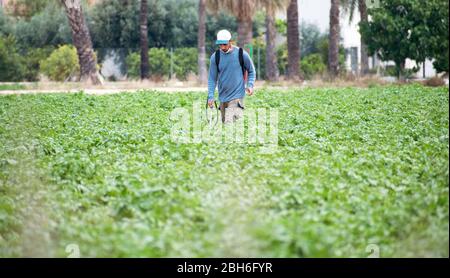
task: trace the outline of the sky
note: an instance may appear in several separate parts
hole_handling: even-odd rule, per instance
[[[298,0],[300,22],[305,21],[317,25],[322,32],[326,31],[329,27],[329,20],[330,0]]]
[[[313,24],[319,27],[322,32],[326,32],[329,28],[329,20],[330,0],[298,0],[299,12],[299,23],[305,22]],[[348,15],[345,14],[344,15],[341,8],[340,24],[341,28],[341,36],[343,39],[343,43],[345,47],[359,46],[360,42],[360,36],[358,31],[357,24],[359,21],[359,13],[356,9],[354,16],[354,20],[352,24],[349,24]],[[285,12],[280,12],[279,18],[286,18]]]

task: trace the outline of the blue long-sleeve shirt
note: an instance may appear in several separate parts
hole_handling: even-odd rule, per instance
[[[220,52],[219,74],[218,75],[215,59],[215,53],[211,56],[210,61],[208,84],[208,100],[214,99],[214,93],[218,82],[219,102],[225,102],[239,98],[243,98],[245,95],[245,83],[243,78],[242,69],[239,60],[239,48],[232,45],[233,50],[228,53]],[[253,88],[255,80],[256,74],[254,65],[248,53],[244,49],[243,54],[245,70],[248,69],[248,87]]]

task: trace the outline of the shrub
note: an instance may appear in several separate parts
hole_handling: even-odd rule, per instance
[[[387,65],[383,71],[383,75],[385,76],[389,76],[398,78],[400,73],[399,71],[400,69],[395,65]],[[413,79],[415,76],[419,69],[418,67],[415,67],[411,69],[404,69],[402,73],[405,79]]]
[[[54,50],[48,58],[41,62],[40,67],[41,72],[45,75],[50,79],[56,81],[64,81],[68,78],[75,75],[79,76],[80,71],[77,53],[75,47],[68,45],[64,45],[55,50]]]
[[[25,62],[26,70],[25,68],[24,78],[28,81],[37,81],[39,80],[39,76],[40,64],[49,57],[54,50],[54,48],[50,46],[46,46],[48,47],[40,48],[32,48],[28,50],[26,55],[25,56]]]
[[[305,57],[300,63],[300,67],[303,75],[305,79],[310,79],[315,75],[322,75],[326,70],[326,66],[323,61],[321,55],[316,53],[317,54],[311,54]]]
[[[18,52],[15,38],[11,36],[4,37],[0,35],[0,81],[8,81],[12,82],[17,81],[21,81],[25,72],[24,60],[22,56]]]
[[[283,44],[277,48],[276,53],[279,72],[280,75],[284,75],[287,73],[288,57],[287,43],[285,43]],[[265,59],[265,55],[264,57],[260,57]]]
[[[152,78],[159,79],[169,75],[170,71],[170,53],[167,49],[163,48],[152,48],[149,50],[150,68],[150,73],[152,77]]]
[[[158,80],[169,75],[170,71],[170,54],[168,50],[163,48],[151,48],[149,51],[149,60],[150,74],[152,78]],[[140,77],[140,52],[132,52],[127,56],[126,61],[128,78],[135,79]]]
[[[261,79],[265,78],[266,66],[265,56],[266,54],[266,48],[264,38],[257,38],[255,39],[254,48],[253,61],[257,75],[255,76],[259,79]],[[258,59],[258,47],[260,52],[259,61]],[[260,65],[257,64],[260,63]],[[259,72],[258,70],[259,67]]]
[[[318,44],[318,48],[320,55],[321,53],[323,63],[328,66],[329,52],[329,41],[328,36],[324,36]],[[341,43],[339,46],[339,53],[338,57],[339,67],[339,72],[342,74],[346,72],[345,53],[345,49],[344,47]]]
[[[6,15],[2,7],[0,7],[0,36],[6,36],[12,33],[13,26],[12,21],[12,19]]]
[[[190,73],[198,74],[198,53],[196,48],[177,48],[174,52],[174,69],[176,76],[179,80],[186,80],[187,75]]]
[[[437,55],[434,60],[433,65],[437,72],[440,73],[444,72],[447,73],[449,72],[449,55],[448,46],[447,49],[442,51],[441,55]]]
[[[390,76],[397,77],[398,75],[397,70],[395,66],[396,65],[388,65],[382,70],[382,74],[385,76]]]
[[[127,75],[129,79],[136,79],[140,77],[140,54],[136,52],[133,52],[128,55],[127,56],[125,61],[126,63],[127,71]]]

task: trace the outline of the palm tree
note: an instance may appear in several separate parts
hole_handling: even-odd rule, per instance
[[[276,32],[275,22],[276,10],[283,10],[286,8],[288,1],[286,0],[259,0],[258,4],[264,7],[266,11],[266,78],[270,81],[277,81],[279,77],[279,73],[275,46]]]
[[[330,76],[332,80],[337,76],[339,68],[339,51],[340,21],[339,23],[340,1],[338,0],[331,0],[330,17],[330,23],[329,46],[329,51],[328,68]]]
[[[366,1],[364,0],[342,0],[341,3],[345,11],[349,14],[349,19],[352,23],[355,9],[357,4],[360,15],[360,23],[364,22],[368,22],[368,15]],[[360,74],[365,75],[369,72],[369,60],[367,46],[362,37],[360,42],[361,46],[361,67]]]
[[[274,17],[275,19],[275,11],[272,1],[268,0],[265,6],[266,6],[266,78],[270,81],[278,81],[279,73],[276,52],[275,45],[276,31]]]
[[[287,77],[290,79],[297,80],[301,79],[299,62],[300,60],[300,44],[299,31],[298,8],[298,0],[291,0],[288,7],[287,12],[287,35],[288,57],[288,62]]]
[[[84,18],[80,0],[60,0],[65,9],[68,18],[72,33],[72,37],[73,43],[76,47],[79,60],[81,74],[80,79],[82,81],[91,82],[94,84],[102,84],[102,79],[97,70],[97,61],[94,53],[91,39],[87,25]]]
[[[207,74],[206,61],[205,63],[206,57],[205,48],[206,26],[206,0],[199,0],[198,17],[199,17],[198,36],[198,80],[200,84],[205,84],[207,81]]]
[[[256,11],[258,0],[208,0],[207,3],[207,7],[211,12],[216,13],[221,10],[226,10],[235,16],[237,20],[238,24],[238,46],[243,47],[247,44],[251,43],[253,35],[252,31],[253,25],[252,19]]]
[[[368,47],[362,38],[361,36],[361,43],[360,41],[361,47],[361,74],[364,75],[368,74],[369,70]],[[368,22],[368,17],[367,6],[365,0],[358,0],[358,5],[360,13],[360,22]]]
[[[139,21],[140,27],[140,49],[141,51],[140,56],[141,60],[140,67],[140,74],[141,80],[150,78],[149,77],[149,67],[148,44],[148,34],[147,23],[148,5],[147,0],[141,0],[140,13],[140,17]]]

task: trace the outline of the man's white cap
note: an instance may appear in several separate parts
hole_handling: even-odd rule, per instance
[[[231,39],[231,33],[227,30],[223,29],[225,30],[220,30],[217,34],[217,38],[216,42],[217,46],[219,44],[228,44]]]

